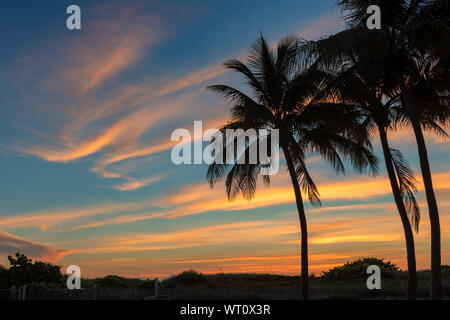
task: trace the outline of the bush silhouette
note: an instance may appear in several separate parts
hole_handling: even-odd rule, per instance
[[[129,287],[129,285],[126,278],[121,277],[116,275],[109,275],[102,278],[96,279],[95,282],[97,285],[105,287],[119,287],[124,288]]]
[[[334,280],[339,280],[337,281],[365,278],[369,277],[366,272],[367,268],[371,265],[376,265],[380,267],[382,277],[390,278],[394,276],[399,271],[399,267],[389,261],[385,262],[383,259],[379,259],[372,257],[367,257],[365,258],[359,258],[351,262],[347,261],[344,265],[340,266],[336,266],[328,271],[321,273],[321,279]]]
[[[185,271],[164,281],[164,285],[167,286],[171,287],[179,285],[192,285],[199,284],[205,282],[206,278],[207,277],[203,274],[193,269],[192,269]]]
[[[0,271],[0,282],[3,287],[14,285],[35,284],[44,284],[47,286],[60,286],[64,284],[64,275],[62,274],[59,266],[39,261],[34,262],[23,254],[17,253],[13,256],[8,256],[9,263],[11,265],[9,269],[2,268]]]
[[[450,275],[450,265],[442,265],[441,268],[442,277],[449,277]]]

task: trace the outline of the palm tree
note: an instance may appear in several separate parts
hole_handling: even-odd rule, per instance
[[[271,50],[262,35],[250,49],[247,64],[237,60],[230,60],[224,63],[225,67],[243,75],[252,94],[253,98],[239,90],[225,85],[210,86],[209,89],[220,94],[232,103],[231,116],[228,123],[221,128],[222,133],[229,129],[264,129],[269,131],[268,138],[272,144],[273,129],[279,131],[279,145],[283,152],[293,188],[299,217],[301,234],[301,278],[303,299],[308,299],[308,251],[307,222],[302,195],[302,191],[306,194],[313,205],[320,205],[319,192],[305,164],[305,159],[308,154],[317,153],[330,163],[336,172],[345,172],[342,156],[349,160],[359,173],[367,169],[375,175],[378,170],[376,157],[372,154],[370,141],[364,127],[360,125],[360,115],[358,111],[337,103],[316,101],[315,97],[321,90],[321,74],[312,69],[308,69],[298,52],[298,40],[292,37],[286,38],[279,42],[276,49]],[[231,163],[226,161],[229,156],[225,147],[216,156],[207,173],[207,179],[212,187],[226,175],[225,181],[228,198],[232,200],[241,193],[248,200],[253,199],[262,167],[267,166],[260,158],[256,164],[240,164],[236,155]],[[247,158],[251,145],[247,142],[242,157]],[[270,176],[262,176],[265,185],[270,184]],[[258,140],[265,139],[261,135]]]
[[[390,184],[396,205],[400,216],[404,231],[407,253],[408,277],[408,288],[407,293],[408,299],[416,299],[417,277],[414,239],[412,225],[418,233],[420,217],[420,210],[414,195],[416,191],[416,181],[413,172],[399,150],[390,149],[387,135],[388,129],[392,127],[394,115],[394,106],[396,99],[384,101],[384,97],[390,92],[390,88],[382,83],[376,75],[376,65],[363,65],[360,57],[367,57],[368,53],[366,45],[358,48],[347,46],[347,38],[355,39],[361,36],[360,30],[350,29],[316,42],[304,42],[303,47],[305,52],[310,55],[316,56],[316,68],[322,69],[328,86],[323,92],[328,99],[334,99],[342,103],[346,103],[353,108],[358,108],[365,117],[363,123],[369,132],[378,131]]]
[[[433,186],[431,173],[426,146],[422,130],[432,130],[442,135],[447,135],[441,125],[447,123],[449,118],[449,50],[447,45],[449,37],[449,0],[379,0],[374,2],[381,7],[382,29],[363,32],[367,40],[362,42],[367,46],[369,55],[365,59],[366,63],[376,64],[377,68],[376,73],[385,84],[396,88],[388,98],[398,97],[396,108],[398,123],[403,124],[407,123],[412,126],[416,140],[428,207],[431,229],[431,255],[432,299],[441,299],[441,251],[440,226],[438,208]],[[367,18],[366,9],[371,1],[363,0],[341,0],[337,3],[345,10],[349,12],[346,18],[349,23],[350,28],[363,30]],[[429,31],[433,29],[432,36],[424,37],[423,30]],[[357,42],[353,40],[353,45],[360,46]]]

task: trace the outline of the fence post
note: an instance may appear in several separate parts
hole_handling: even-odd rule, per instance
[[[157,277],[155,280],[155,296],[156,300],[158,296],[158,283],[159,281]]]
[[[97,284],[94,284],[93,291],[93,300],[97,300]]]
[[[15,300],[16,296],[16,286],[14,285],[12,285],[10,289],[10,294],[9,299],[11,300]]]
[[[26,285],[23,285],[22,288],[22,296],[19,298],[22,300],[26,300],[26,289],[27,289]]]

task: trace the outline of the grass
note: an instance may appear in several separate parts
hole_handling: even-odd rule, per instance
[[[235,274],[203,274],[195,270],[188,270],[159,282],[159,295],[168,295],[171,300],[196,300],[200,299],[213,300],[288,300],[301,299],[301,281],[299,276],[245,273]],[[407,274],[388,262],[378,261],[380,265],[384,264],[381,281],[382,290],[369,290],[366,286],[367,274],[360,271],[366,268],[366,264],[374,258],[364,258],[333,268],[317,277],[310,276],[310,299],[378,299],[382,300],[405,299],[407,286]],[[96,285],[97,299],[118,300],[141,300],[146,296],[154,296],[155,280],[149,280],[133,279],[110,275],[102,278],[94,279],[82,279],[82,288],[92,288]],[[80,291],[78,297],[77,292],[70,292],[70,296],[64,289],[53,290],[43,287],[29,286],[29,299],[92,299],[94,290],[89,290]],[[418,271],[418,299],[429,299],[431,286],[430,270]],[[445,299],[450,299],[450,266],[442,266],[443,284],[443,295]]]
[[[213,274],[207,275],[191,270],[161,281],[159,285],[159,295],[168,295],[171,300],[197,300],[201,299],[212,300],[292,300],[301,299],[300,286],[300,277],[268,274]],[[407,273],[399,270],[394,277],[381,280],[382,290],[368,290],[366,286],[366,278],[346,280],[332,280],[321,277],[310,278],[310,299],[328,300],[333,299],[378,299],[382,300],[405,299],[407,283]],[[109,276],[104,278],[82,280],[82,288],[92,288],[96,283],[97,287],[97,300],[141,300],[146,296],[154,295],[154,280],[131,279],[114,276]],[[45,288],[29,288],[29,299],[91,299],[92,291],[67,296],[67,292],[49,291]],[[430,299],[431,280],[429,271],[419,271],[418,276],[418,299]],[[450,299],[450,274],[444,274],[443,281],[443,294],[445,299]]]
[[[254,300],[286,300],[301,299],[300,284],[300,276],[291,276],[267,274],[251,274],[247,273],[237,274],[203,274],[194,270],[188,270],[160,282],[158,291],[162,295],[167,295],[174,300],[196,300],[200,299],[219,300],[247,299]],[[388,300],[405,298],[407,285],[407,273],[403,271],[397,271],[394,276],[387,278],[382,278],[382,290],[368,290],[366,286],[366,276],[357,279],[343,280],[331,280],[324,277],[310,277],[310,299],[377,299]],[[153,295],[154,281],[150,280],[128,279],[119,277],[121,286],[117,287],[108,286],[101,289],[99,299],[141,299],[143,295]],[[418,299],[430,299],[431,278],[429,271],[418,271]],[[445,298],[450,299],[450,273],[443,271],[443,292]],[[82,281],[83,287],[88,287],[96,283],[102,288],[106,283],[103,278]],[[114,281],[112,276],[108,276],[109,281]]]
[[[190,300],[203,299],[216,299],[220,300],[235,299],[264,299],[279,300],[301,299],[299,276],[290,276],[263,274],[215,274],[213,275],[205,275],[201,282],[188,285],[176,282],[176,276],[161,283],[161,294],[166,294],[172,299]],[[400,271],[393,277],[382,280],[382,290],[368,290],[366,286],[366,278],[337,281],[318,277],[310,279],[310,293],[311,299],[404,299],[406,295],[407,281],[407,272]],[[419,271],[418,276],[418,299],[428,299],[430,295],[430,271]],[[445,298],[450,298],[450,275],[446,275],[443,279],[443,290]]]

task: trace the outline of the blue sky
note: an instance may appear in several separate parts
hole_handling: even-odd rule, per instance
[[[251,204],[241,200],[229,204],[222,186],[210,190],[205,180],[206,166],[175,166],[170,162],[171,132],[180,127],[192,129],[194,120],[202,120],[205,128],[217,127],[226,121],[229,106],[205,88],[211,84],[224,83],[243,88],[242,78],[224,71],[220,63],[229,58],[244,58],[249,47],[261,32],[272,43],[292,33],[311,40],[331,34],[343,28],[338,7],[333,9],[334,1],[297,1],[272,2],[242,1],[38,1],[2,1],[0,34],[4,44],[0,54],[0,166],[0,236],[6,245],[0,247],[0,262],[6,263],[6,255],[20,250],[31,256],[65,265],[78,264],[88,276],[115,274],[134,276],[166,276],[190,267],[206,272],[278,272],[294,274],[299,272],[298,255],[299,243],[298,224],[286,172],[283,168],[270,189],[260,189]],[[374,255],[390,259],[404,267],[404,252],[400,221],[395,212],[383,168],[380,177],[355,176],[350,169],[347,176],[337,176],[319,159],[312,157],[309,162],[324,199],[324,207],[316,210],[307,205],[311,231],[311,269],[316,272],[360,255]],[[444,227],[448,225],[448,190],[450,185],[448,167],[449,144],[438,137],[428,135],[429,150]],[[391,134],[392,143],[406,154],[413,168],[419,173],[416,151],[409,129],[402,128]],[[424,218],[418,241],[419,267],[427,267],[428,232],[424,197],[420,194]],[[79,4],[82,14],[82,31],[70,31],[65,28],[66,9],[69,4]],[[450,263],[448,252],[449,236],[443,230],[444,262]]]

